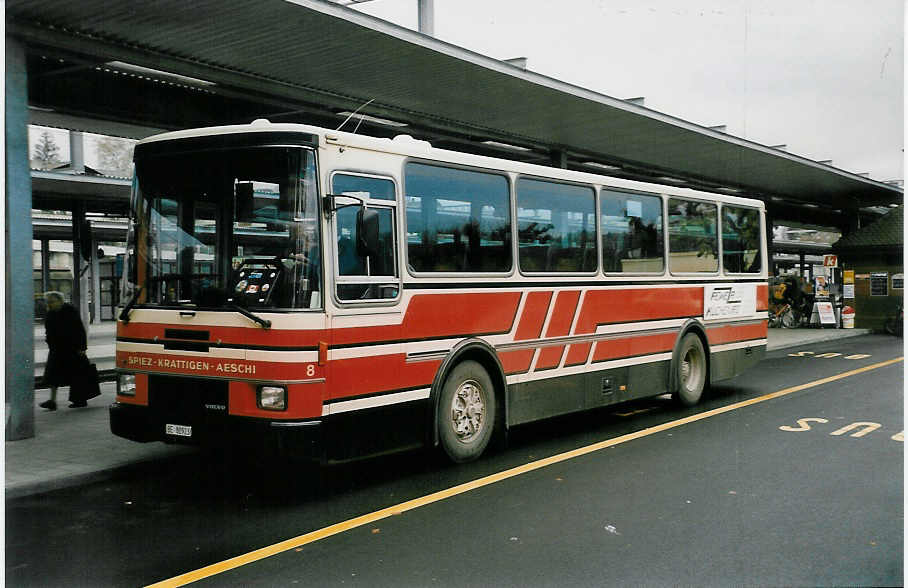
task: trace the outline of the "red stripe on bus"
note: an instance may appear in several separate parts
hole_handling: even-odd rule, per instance
[[[540,338],[542,330],[552,297],[552,292],[537,291],[528,293],[522,316],[515,335],[515,340],[517,341]]]
[[[581,291],[563,291],[558,293],[546,333],[546,337],[552,337],[568,335],[573,321]]]
[[[569,346],[567,357],[565,361],[565,366],[578,365],[586,363],[592,347],[592,343],[583,343],[579,344],[574,344]]]
[[[525,350],[519,350],[503,352],[497,354],[503,370],[506,375],[528,372],[532,362],[535,353],[535,349],[529,349]]]
[[[595,332],[597,326],[603,324],[631,322],[699,316],[703,315],[703,287],[681,287],[677,288],[632,289],[587,291],[580,313],[574,334],[587,334]]]
[[[443,337],[462,334],[466,335],[509,332],[516,318],[516,313],[522,294],[521,292],[500,292],[496,293],[433,294],[414,296],[408,307],[402,330],[404,336],[408,339]]]
[[[672,350],[677,337],[677,333],[669,333],[665,334],[655,334],[611,340],[597,342],[592,358],[594,362],[618,359],[629,357],[658,353]]]
[[[756,291],[756,311],[764,311],[768,310],[768,284],[758,284]]]
[[[330,379],[327,400],[334,400],[371,394],[398,389],[429,387],[432,383],[441,361],[429,361],[406,363],[406,354],[390,354],[370,357],[352,358],[332,361],[330,365]]]
[[[325,377],[325,368],[313,362],[273,362],[235,358],[150,353],[146,352],[118,351],[116,355],[116,366],[121,369],[153,372],[168,375],[202,376],[243,380],[280,380],[284,381],[316,379]]]
[[[578,289],[571,291],[561,291],[557,295],[546,332],[546,337],[564,336],[569,334],[577,308],[578,301],[581,293]],[[546,347],[541,349],[536,364],[536,370],[543,370],[558,367],[564,352],[565,346]]]
[[[767,337],[767,321],[762,321],[756,324],[742,325],[732,325],[720,327],[707,328],[707,335],[710,345],[714,345],[749,340],[762,339]]]
[[[535,367],[536,371],[555,368],[559,366],[564,352],[565,346],[546,347],[541,350]]]
[[[414,340],[502,333],[509,333],[515,321],[517,309],[522,296],[522,292],[482,292],[457,294],[427,294],[414,296],[409,303],[401,325],[337,329],[333,331],[332,346],[347,345],[362,343],[379,343],[401,339]]]

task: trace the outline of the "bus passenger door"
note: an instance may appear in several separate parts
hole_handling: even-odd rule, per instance
[[[330,177],[335,211],[331,218],[328,235],[332,248],[333,305],[335,309],[330,320],[331,346],[326,404],[333,421],[331,429],[340,437],[326,446],[335,448],[341,453],[330,457],[337,459],[379,452],[409,444],[403,433],[416,429],[414,421],[406,419],[401,410],[400,391],[406,378],[406,364],[401,337],[402,312],[400,303],[402,296],[398,254],[396,189],[390,178],[337,171]]]

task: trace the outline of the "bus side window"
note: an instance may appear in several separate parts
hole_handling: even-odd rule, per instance
[[[378,255],[365,255],[358,249],[357,214],[364,204],[351,204],[340,207],[334,217],[336,245],[336,284],[337,298],[342,301],[351,301],[393,299],[398,297],[400,288],[396,262],[395,212],[396,204],[394,185],[390,179],[342,173],[337,173],[333,175],[332,190],[334,194],[348,195],[365,202],[369,209],[377,213],[380,245]]]
[[[513,263],[511,247],[511,223],[509,181],[506,175],[411,162],[406,164],[406,186],[407,260],[413,272],[444,272],[503,273],[511,270]]]
[[[723,267],[726,273],[759,273],[762,268],[762,261],[760,255],[761,231],[760,215],[758,210],[727,205],[722,206],[722,223]]]
[[[600,196],[603,257],[604,272],[639,273],[649,273],[660,274],[664,272],[664,247],[662,209],[662,199],[658,195],[615,191],[603,189]]]
[[[520,269],[525,272],[562,272],[589,273],[597,270],[595,207],[594,190],[589,187],[525,178],[517,180],[517,208]]]
[[[675,198],[670,198],[668,202],[669,252],[669,268],[672,273],[706,272],[714,273],[719,271],[717,225],[718,218],[717,205],[713,203]]]

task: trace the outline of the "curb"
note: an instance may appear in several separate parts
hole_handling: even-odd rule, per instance
[[[780,342],[775,345],[767,345],[767,353],[774,351],[792,348],[809,344],[819,343],[848,338],[873,334],[872,329],[828,329],[827,334],[821,335],[818,334],[811,337],[809,341],[797,340],[786,342]],[[811,331],[821,331],[819,329]]]
[[[139,470],[157,462],[164,462],[176,458],[185,457],[192,454],[188,447],[186,452],[176,452],[172,455],[160,455],[149,458],[141,458],[131,462],[112,466],[92,471],[61,476],[53,479],[43,480],[36,482],[24,483],[14,487],[5,487],[5,500],[11,500],[86,484],[112,480]]]

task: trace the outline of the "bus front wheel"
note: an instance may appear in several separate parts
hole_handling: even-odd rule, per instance
[[[688,333],[682,340],[679,348],[678,359],[676,367],[676,376],[677,388],[673,395],[678,402],[685,406],[693,406],[698,403],[706,385],[707,377],[707,364],[705,350],[701,340],[695,333]]]
[[[437,420],[440,444],[449,458],[456,463],[465,463],[476,459],[481,455],[489,443],[492,436],[496,415],[496,409],[493,383],[486,370],[478,363],[470,359],[460,363],[451,370],[446,379],[439,398]]]

